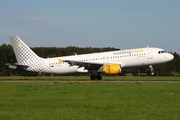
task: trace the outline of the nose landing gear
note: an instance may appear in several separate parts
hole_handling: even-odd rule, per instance
[[[154,75],[153,66],[151,64],[149,67],[151,71],[151,75],[153,76]]]

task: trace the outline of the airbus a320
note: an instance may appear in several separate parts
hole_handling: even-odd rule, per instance
[[[12,69],[19,69],[27,71],[40,73],[51,74],[63,74],[78,73],[76,72],[83,73],[91,73],[90,79],[93,80],[101,80],[102,78],[101,73],[103,72],[107,74],[120,74],[124,72],[126,68],[131,67],[143,66],[147,66],[147,65],[151,66],[155,64],[159,64],[171,61],[175,57],[171,54],[164,51],[166,50],[159,48],[149,47],[133,49],[121,50],[106,52],[105,52],[86,54],[77,55],[65,56],[50,58],[42,58],[40,57],[36,54],[17,36],[11,36],[10,39],[16,58],[18,63],[13,64],[9,63],[7,65]]]

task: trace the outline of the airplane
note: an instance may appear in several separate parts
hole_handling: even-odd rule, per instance
[[[102,78],[101,73],[103,72],[107,74],[113,75],[118,74],[125,73],[126,69],[126,68],[130,67],[145,66],[150,66],[152,69],[152,65],[157,64],[168,62],[174,59],[174,56],[171,54],[166,52],[164,49],[151,47],[132,49],[123,50],[119,50],[107,52],[94,53],[77,55],[77,54],[69,56],[56,57],[52,58],[42,58],[40,57],[36,54],[17,36],[10,36],[10,40],[16,57],[18,63],[13,64],[9,63],[5,64],[8,65],[10,69],[19,69],[27,71],[47,74],[60,74],[81,73],[91,73],[90,78],[92,80],[101,80]]]

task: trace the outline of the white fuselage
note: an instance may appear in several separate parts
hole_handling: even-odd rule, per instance
[[[10,40],[18,63],[13,64],[9,63],[5,64],[7,65],[12,69],[19,69],[34,72],[40,73],[55,74],[64,74],[80,72],[83,73],[90,72],[91,74],[90,79],[93,80],[101,80],[102,78],[103,77],[99,74],[102,72],[113,75],[116,74],[124,73],[126,71],[122,68],[131,67],[142,66],[147,65],[151,65],[158,64],[170,61],[175,57],[171,53],[166,53],[163,49],[157,48],[148,48],[150,47],[144,48],[132,49],[106,52],[87,54],[67,56],[61,57],[49,58],[45,59],[40,57],[33,52],[18,36],[10,36]]]
[[[70,60],[84,63],[95,64],[100,64],[104,65],[113,64],[120,64],[121,66],[121,68],[128,67],[142,66],[147,65],[151,65],[158,64],[170,61],[175,57],[172,54],[168,53],[166,53],[163,49],[157,48],[152,48],[146,47],[148,48],[141,48],[135,49],[123,50],[107,52],[96,53],[88,54],[76,55],[60,57],[52,58],[48,58],[46,59],[42,58],[42,60],[47,68],[41,68],[43,69],[38,72],[46,73],[61,74],[62,74],[78,72],[90,72],[81,67],[78,65],[71,65],[67,62],[63,62],[63,60]],[[32,71],[31,68],[30,71]]]

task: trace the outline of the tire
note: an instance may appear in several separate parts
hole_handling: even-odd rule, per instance
[[[100,75],[98,75],[96,76],[97,80],[102,80],[102,76]]]
[[[96,76],[95,75],[91,75],[90,78],[92,80],[96,80]]]

